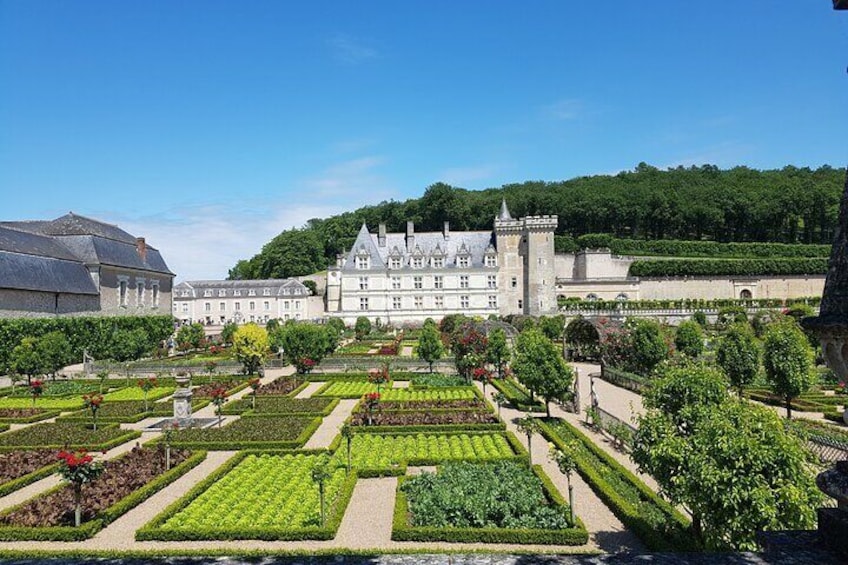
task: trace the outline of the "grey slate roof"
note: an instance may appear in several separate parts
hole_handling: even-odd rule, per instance
[[[426,232],[414,233],[414,241],[411,249],[407,249],[406,233],[387,233],[385,246],[379,247],[378,235],[369,233],[364,223],[355,242],[347,256],[343,271],[356,271],[355,260],[356,254],[367,253],[371,258],[370,270],[383,270],[387,268],[389,255],[399,254],[403,259],[403,266],[408,268],[410,258],[419,254],[427,260],[435,254],[445,258],[445,268],[456,268],[456,256],[462,253],[469,253],[471,260],[470,266],[474,268],[483,267],[487,252],[496,252],[494,233],[490,231],[475,231],[453,232],[446,239],[443,232]]]
[[[187,290],[191,292],[191,297],[203,297],[204,291],[208,289],[215,291],[212,297],[219,297],[218,290],[224,290],[225,294],[221,297],[234,297],[233,290],[243,290],[241,297],[249,297],[246,291],[253,290],[257,291],[255,297],[263,296],[262,291],[267,288],[271,291],[270,296],[309,296],[311,293],[308,288],[296,279],[254,279],[250,280],[206,280],[184,281],[174,286],[174,299],[183,298],[182,292]]]
[[[80,261],[77,257],[68,249],[53,238],[30,232],[13,229],[0,225],[0,251],[6,251],[15,253],[49,257],[71,261]]]
[[[34,255],[17,253],[0,250],[0,288],[76,294],[85,294],[98,295],[99,291],[85,266],[80,262]]]
[[[65,235],[90,235],[127,243],[135,245],[137,239],[115,225],[106,223],[69,212],[69,213],[48,223],[41,227],[42,234],[60,236]]]

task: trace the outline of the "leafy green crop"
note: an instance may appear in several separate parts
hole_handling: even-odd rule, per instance
[[[468,386],[460,387],[442,387],[434,389],[425,389],[421,390],[411,389],[391,388],[391,382],[380,388],[381,401],[457,400],[472,399],[477,398],[474,389]],[[357,398],[367,393],[378,391],[376,385],[365,382],[333,382],[322,389],[315,395],[349,398]]]
[[[123,401],[144,400],[144,393],[142,389],[135,386],[131,386],[112,392],[110,392],[104,395],[104,403],[118,401]],[[174,393],[175,387],[168,387],[158,386],[149,390],[147,397],[148,401],[154,401],[165,397]]]
[[[166,530],[206,530],[225,531],[229,529],[266,528],[294,529],[320,525],[320,513],[318,488],[311,478],[311,470],[321,456],[300,454],[278,455],[261,454],[248,456],[241,462],[162,526]],[[345,480],[346,472],[344,466],[332,468],[330,478],[325,484],[327,499],[331,506]]]
[[[6,433],[0,435],[0,446],[5,447],[51,446],[72,448],[79,447],[94,450],[101,449],[118,439],[124,437],[128,439],[139,436],[138,434],[127,430],[123,430],[115,425],[101,425],[96,431],[88,428],[86,424],[69,422],[56,422],[39,424]]]
[[[442,527],[564,529],[570,526],[565,508],[551,505],[545,496],[541,480],[523,464],[512,461],[501,461],[488,464],[477,464],[464,462],[447,464],[436,474],[426,473],[403,482],[402,489],[407,495],[413,526]]]
[[[514,451],[504,436],[499,434],[458,434],[454,435],[440,434],[385,435],[358,433],[353,436],[351,447],[351,459],[353,467],[359,469],[377,470],[390,469],[410,461],[435,463],[450,461],[487,461],[510,458],[516,456]],[[334,458],[340,464],[345,464],[346,449],[338,449]]]

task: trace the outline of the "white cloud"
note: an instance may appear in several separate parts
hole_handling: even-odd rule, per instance
[[[573,120],[581,116],[584,110],[582,102],[577,99],[562,99],[554,103],[544,107],[544,111],[545,115],[556,120]]]
[[[380,54],[376,49],[365,44],[362,41],[345,34],[337,34],[328,40],[327,43],[334,58],[340,62],[349,65],[358,65],[374,59],[378,58]]]

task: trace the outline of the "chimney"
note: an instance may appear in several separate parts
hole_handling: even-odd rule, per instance
[[[146,245],[145,238],[141,237],[137,237],[136,240],[137,251],[142,261],[146,261],[146,257],[147,249]]]
[[[412,251],[414,247],[414,221],[407,221],[406,238],[406,244],[408,252]]]
[[[378,229],[378,243],[379,247],[386,247],[386,223],[380,223]]]
[[[450,236],[450,228],[449,221],[444,221],[443,233],[445,241],[446,240],[448,240]]]

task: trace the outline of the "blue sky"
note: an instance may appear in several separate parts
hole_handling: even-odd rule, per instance
[[[71,211],[117,223],[159,248],[180,279],[223,277],[236,260],[254,255],[275,233],[306,221],[383,200],[416,197],[436,181],[477,189],[534,179],[555,180],[631,169],[642,160],[659,167],[708,163],[757,167],[845,165],[848,116],[848,13],[833,12],[829,0],[679,2],[453,1],[284,2],[280,1],[82,1],[0,0],[0,191],[3,220],[50,218]]]

